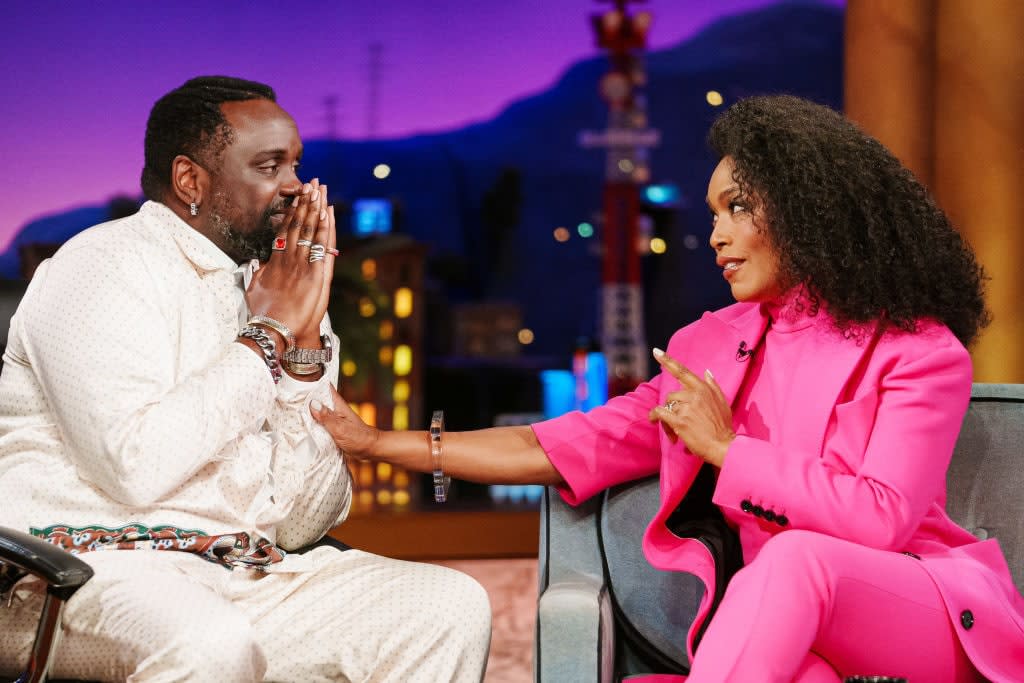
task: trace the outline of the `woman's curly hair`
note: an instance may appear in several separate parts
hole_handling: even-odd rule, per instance
[[[969,246],[925,189],[885,147],[832,109],[792,96],[758,96],[739,101],[713,122],[708,141],[719,157],[731,157],[734,164],[733,178],[744,195],[764,212],[764,228],[778,256],[785,287],[805,284],[814,309],[824,301],[838,328],[854,336],[862,325],[876,320],[912,332],[920,319],[930,318],[943,322],[966,347],[989,320],[983,297],[984,274]]]

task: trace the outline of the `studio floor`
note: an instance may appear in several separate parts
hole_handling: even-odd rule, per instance
[[[537,560],[533,558],[458,560],[437,561],[437,563],[459,570],[475,578],[488,592],[492,610],[492,637],[490,653],[484,683],[529,683],[532,679],[532,652],[538,587]]]

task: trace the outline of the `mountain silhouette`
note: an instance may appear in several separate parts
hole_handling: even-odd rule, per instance
[[[451,131],[389,140],[351,141],[306,140],[303,174],[323,178],[345,203],[363,197],[392,197],[401,203],[401,231],[430,246],[433,261],[460,264],[460,277],[442,284],[446,295],[456,300],[487,296],[518,302],[535,339],[531,354],[568,354],[576,338],[596,332],[600,268],[600,230],[588,240],[578,236],[574,226],[583,221],[594,223],[600,208],[605,160],[603,151],[580,148],[579,131],[604,129],[608,111],[597,91],[597,82],[607,69],[607,58],[598,56],[574,64],[545,92],[516,101],[491,120]],[[669,246],[665,254],[644,256],[648,343],[663,346],[676,328],[732,300],[707,246],[709,227],[703,199],[715,161],[705,143],[706,130],[723,107],[711,107],[704,98],[710,89],[722,93],[725,106],[745,96],[764,93],[790,93],[841,109],[843,44],[843,11],[831,6],[795,1],[720,19],[690,39],[646,55],[648,116],[651,126],[661,130],[661,144],[651,152],[652,181],[677,184],[683,196],[671,224],[659,226]],[[17,246],[30,241],[63,241],[104,217],[105,208],[87,207],[27,224],[0,258],[0,276],[17,276]],[[521,172],[520,224],[502,236],[486,231],[481,218],[482,198],[508,168]],[[502,278],[494,278],[495,239],[515,267],[501,269]],[[393,169],[385,181],[372,177],[371,168],[385,162]],[[569,227],[572,238],[563,244],[552,239],[557,226]]]

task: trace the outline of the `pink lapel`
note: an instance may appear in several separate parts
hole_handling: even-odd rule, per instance
[[[666,352],[700,377],[709,368],[731,405],[751,364],[736,354],[741,343],[757,352],[769,321],[758,306],[754,305],[731,320],[724,319],[715,312],[705,313],[701,320],[698,333],[679,345],[670,345]],[[662,507],[656,519],[663,519],[676,507],[695,476],[701,462],[689,454],[681,444],[674,447],[663,448],[661,479]],[[662,396],[679,388],[679,384],[671,378],[662,385]]]

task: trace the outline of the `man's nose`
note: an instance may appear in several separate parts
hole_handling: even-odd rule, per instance
[[[301,193],[303,185],[302,181],[298,177],[294,169],[291,169],[286,177],[282,179],[282,182],[279,188],[279,194],[285,197],[294,197]]]

